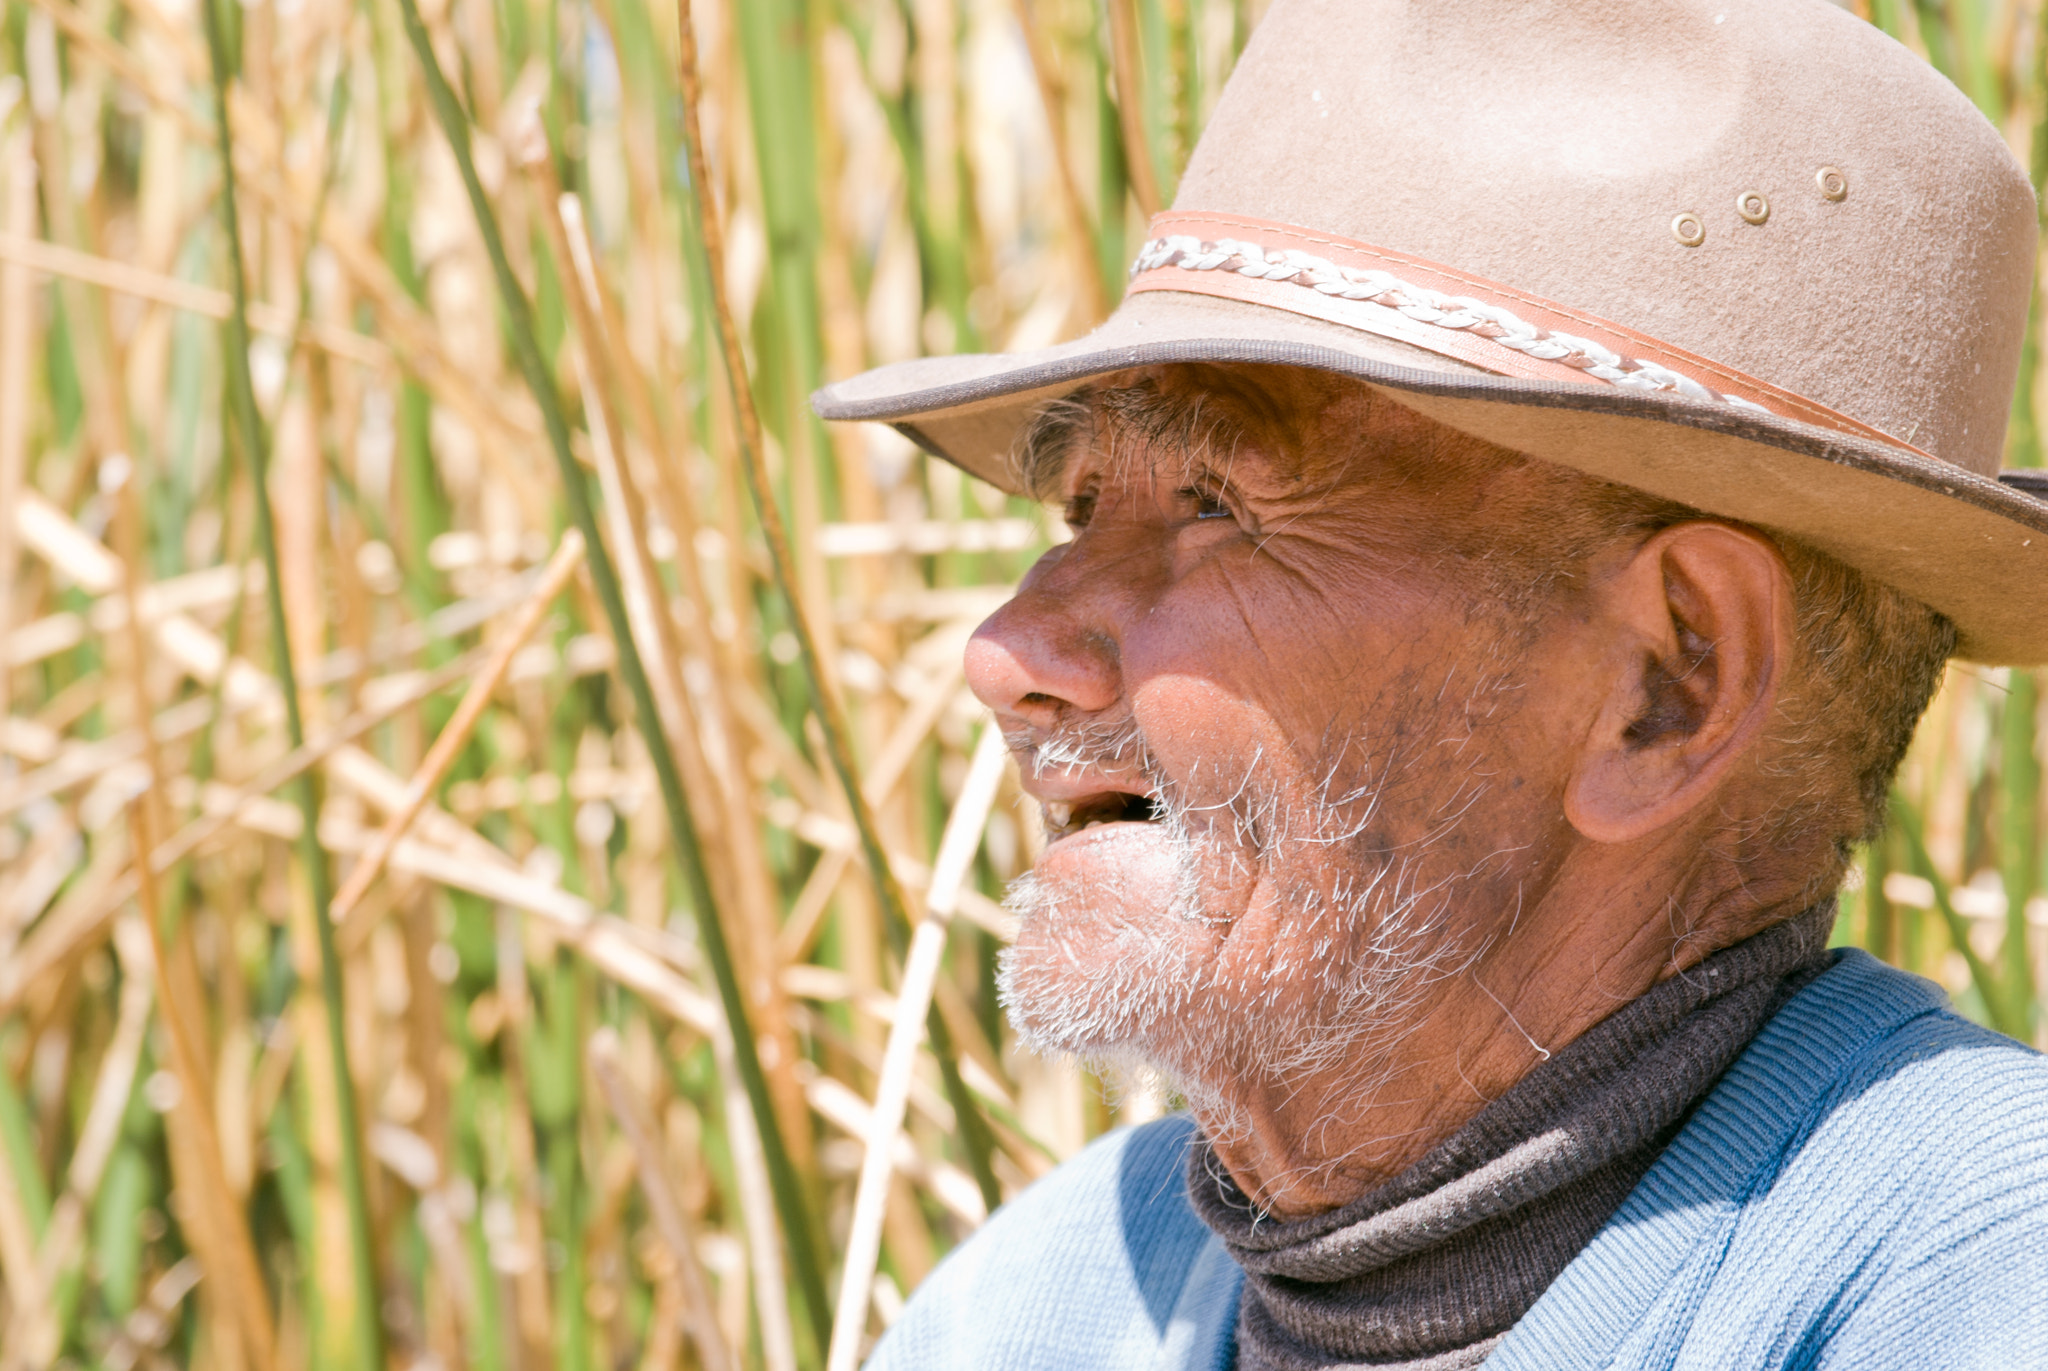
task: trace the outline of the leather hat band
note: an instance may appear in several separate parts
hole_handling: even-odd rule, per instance
[[[1150,239],[1139,253],[1127,292],[1170,290],[1239,300],[1351,327],[1397,340],[1505,376],[1674,393],[1696,401],[1759,410],[1919,452],[1908,443],[1809,399],[1609,321],[1445,266],[1370,245],[1271,221],[1207,212],[1169,212],[1153,217]]]

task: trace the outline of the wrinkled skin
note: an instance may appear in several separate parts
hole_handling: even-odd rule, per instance
[[[1005,973],[1011,1015],[1039,1046],[1160,1069],[1180,1087],[1246,1194],[1290,1217],[1342,1204],[1420,1156],[1541,1059],[1657,980],[1791,911],[1799,874],[1738,869],[1712,854],[1714,827],[1768,804],[1761,744],[1788,644],[1789,593],[1782,562],[1763,538],[1714,523],[1615,540],[1555,580],[1513,571],[1503,553],[1555,495],[1552,469],[1484,447],[1352,384],[1288,368],[1176,368],[1116,377],[1233,417],[1225,438],[1192,444],[1104,420],[1068,450],[1057,489],[1075,538],[1046,555],[967,649],[969,684],[997,713],[1054,838],[1015,902],[1024,920]]]

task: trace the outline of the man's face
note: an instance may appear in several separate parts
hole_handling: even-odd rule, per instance
[[[1508,928],[1526,883],[1540,879],[1561,815],[1558,721],[1531,697],[1542,593],[1508,604],[1497,550],[1542,474],[1346,383],[1298,370],[1200,368],[1148,374],[1111,383],[1065,449],[1057,487],[1075,538],[1046,555],[968,647],[968,680],[1002,725],[1046,816],[1049,847],[1012,895],[1022,932],[1004,967],[1006,1001],[1021,1031],[1039,1046],[1162,1069],[1195,1099],[1214,1102],[1250,1073],[1269,1081],[1366,1057],[1374,1032],[1394,1033],[1432,979],[1459,971],[1492,934]]]

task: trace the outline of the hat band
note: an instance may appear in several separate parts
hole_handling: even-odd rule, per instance
[[[1908,443],[1811,400],[1622,326],[1499,284],[1401,253],[1271,221],[1215,213],[1169,211],[1152,218],[1149,239],[1134,261],[1128,292],[1171,290],[1239,300],[1344,325],[1413,345],[1502,375],[1673,393],[1695,401],[1771,413],[1919,452]]]

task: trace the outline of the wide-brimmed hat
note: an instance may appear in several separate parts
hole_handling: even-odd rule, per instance
[[[812,399],[826,419],[890,421],[926,449],[1010,490],[1009,453],[1020,428],[1043,403],[1110,371],[1177,361],[1286,363],[1362,379],[1409,407],[1490,442],[1798,538],[1947,614],[1972,659],[2020,664],[2048,661],[2048,483],[1999,468],[2036,252],[2036,202],[2024,171],[1974,106],[1926,62],[1825,0],[1664,0],[1649,6],[1565,0],[1278,0],[1251,39],[1183,176],[1173,208],[1155,218],[1120,308],[1088,337],[1031,352],[915,359],[824,387]]]

